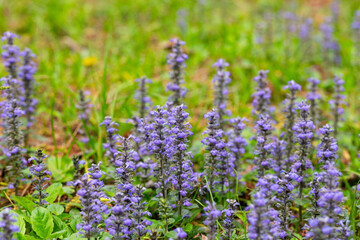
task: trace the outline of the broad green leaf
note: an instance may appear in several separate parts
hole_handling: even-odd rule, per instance
[[[54,225],[53,219],[51,214],[49,210],[45,208],[41,207],[37,207],[32,211],[31,216],[31,222],[32,228],[36,233],[38,236],[44,239],[48,239],[53,231]]]
[[[193,225],[190,223],[188,223],[188,225],[187,223],[183,229],[185,232],[189,232],[193,229]]]
[[[19,205],[23,207],[28,211],[30,212],[33,211],[36,205],[34,202],[27,197],[24,197],[14,196],[11,198],[13,198],[15,202],[19,204]]]
[[[46,191],[49,195],[45,200],[49,203],[53,203],[56,199],[57,197],[62,195],[63,191],[62,188],[62,184],[60,183],[55,183],[51,185],[46,189]]]
[[[52,204],[48,206],[47,209],[52,213],[56,215],[59,215],[63,213],[64,211],[64,207],[62,205],[56,204]]]
[[[56,239],[59,238],[59,237],[64,235],[67,231],[66,230],[62,230],[51,234],[50,238],[52,239]]]
[[[305,198],[299,199],[301,198],[296,198],[295,200],[294,198],[294,203],[295,203],[300,206],[302,206],[306,205],[310,203],[310,200],[308,199],[303,199]]]
[[[29,235],[25,235],[18,233],[16,235],[16,239],[21,240],[37,240],[40,239]]]
[[[165,235],[170,238],[176,239],[177,238],[177,234],[173,231],[169,232],[168,231]]]
[[[72,234],[73,232],[66,224],[66,223],[61,220],[63,219],[61,219],[57,216],[53,216],[54,226],[53,232],[56,233],[58,233],[64,230],[66,234],[65,236],[68,236]]]
[[[24,234],[25,234],[26,228],[25,222],[22,216],[18,214],[14,211],[12,211],[10,212],[14,215],[17,222],[14,224],[19,227],[19,233]]]

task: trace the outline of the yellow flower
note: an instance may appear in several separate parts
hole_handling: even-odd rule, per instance
[[[97,58],[93,56],[88,56],[90,57],[85,57],[83,60],[83,65],[87,67],[89,67],[94,66],[97,62]]]

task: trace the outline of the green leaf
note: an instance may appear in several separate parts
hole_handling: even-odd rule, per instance
[[[38,240],[38,238],[28,235],[25,235],[18,233],[17,232],[16,237],[17,239],[20,240]]]
[[[167,236],[169,238],[177,239],[175,238],[177,238],[177,234],[173,231],[169,232],[168,232],[164,235]]]
[[[52,204],[48,206],[47,209],[52,213],[56,215],[59,215],[63,213],[64,211],[64,207],[62,205],[56,204]]]
[[[52,239],[56,239],[63,235],[67,232],[66,230],[62,230],[51,234],[50,238]]]
[[[36,205],[34,202],[27,197],[24,197],[14,196],[11,198],[13,198],[15,202],[24,208],[28,211],[30,212],[33,211]]]
[[[182,229],[186,232],[190,232],[193,228],[193,225],[190,223],[186,224],[186,226]]]
[[[54,227],[54,224],[52,216],[49,210],[45,208],[41,207],[37,207],[32,211],[31,216],[31,222],[32,228],[36,233],[38,236],[44,239],[48,239],[50,237]]]
[[[53,203],[56,199],[57,197],[61,196],[63,192],[62,188],[62,184],[60,183],[55,183],[51,185],[46,189],[46,191],[49,195],[45,200],[49,203]]]
[[[295,200],[294,198],[294,203],[298,204],[296,205],[302,206],[306,205],[310,203],[310,200],[308,199],[300,198],[296,198]]]
[[[52,176],[55,181],[60,182],[66,182],[71,180],[72,178],[72,171],[73,173],[72,167],[73,167],[71,159],[66,157],[59,158],[53,157],[49,157],[47,160],[48,169],[52,172]]]
[[[25,234],[26,227],[25,222],[22,216],[17,213],[14,211],[10,211],[15,217],[16,221],[15,225],[19,227],[19,233],[24,234]]]

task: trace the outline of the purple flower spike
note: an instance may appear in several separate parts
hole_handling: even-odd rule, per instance
[[[171,91],[173,92],[168,101],[169,106],[177,105],[181,104],[181,100],[186,96],[187,89],[180,85],[184,83],[183,72],[186,65],[185,61],[189,58],[180,47],[186,43],[178,39],[172,39],[171,42],[173,44],[172,48],[172,52],[168,55],[167,60],[167,64],[169,64],[171,70],[170,73],[171,82],[167,86],[167,90]]]
[[[170,181],[173,185],[175,189],[179,192],[178,197],[178,208],[180,214],[183,205],[189,205],[190,203],[186,196],[188,192],[193,189],[193,184],[196,180],[194,176],[193,169],[193,165],[191,161],[192,156],[188,149],[189,137],[192,136],[191,126],[187,119],[189,115],[185,110],[187,106],[181,105],[171,108],[171,114],[169,117],[169,122],[171,125],[171,132],[173,136],[173,145],[174,149],[173,158],[173,165],[170,169],[171,174],[170,177]]]
[[[33,165],[29,168],[30,172],[30,174],[33,178],[33,182],[34,188],[38,192],[33,194],[33,197],[38,199],[37,203],[39,206],[43,206],[47,203],[44,199],[48,196],[48,194],[45,190],[47,186],[46,182],[49,181],[49,177],[52,175],[51,172],[46,169],[46,165],[43,163],[45,158],[49,157],[43,153],[42,150],[37,150],[36,154],[35,152],[35,157],[30,158],[28,162],[33,162]]]
[[[329,163],[335,163],[335,161],[337,157],[337,152],[338,148],[337,144],[336,139],[331,136],[333,131],[334,131],[327,123],[324,127],[319,129],[319,131],[322,135],[321,141],[319,145],[318,146],[317,157],[321,158],[320,159],[319,162],[323,164],[325,168]]]
[[[144,76],[145,77],[143,77],[134,81],[138,82],[138,89],[135,94],[135,98],[138,102],[139,106],[139,116],[142,120],[146,116],[147,112],[152,104],[150,97],[148,95],[148,89],[147,84],[151,84],[152,83],[151,79],[149,79]]]
[[[81,210],[82,222],[77,225],[78,230],[84,237],[89,239],[93,238],[97,238],[102,230],[99,228],[99,224],[103,222],[103,213],[107,214],[108,210],[107,205],[102,202],[100,198],[107,198],[102,189],[104,185],[103,181],[99,179],[106,173],[100,170],[100,166],[101,162],[97,165],[93,164],[91,168],[88,169],[89,173],[84,174],[80,180],[76,181],[76,185],[80,188],[77,193],[80,198],[82,208]]]
[[[228,95],[229,91],[228,90],[228,86],[231,81],[230,74],[230,72],[226,71],[226,67],[230,65],[222,59],[220,59],[212,66],[217,68],[217,73],[213,79],[214,89],[215,93],[214,102],[214,106],[218,113],[220,126],[223,127],[224,123],[224,117],[227,116],[231,115],[231,114],[230,110],[226,109]]]
[[[104,121],[99,125],[101,126],[105,126],[107,134],[107,142],[103,144],[103,148],[107,150],[106,152],[106,156],[108,157],[110,163],[114,164],[117,159],[119,154],[120,154],[119,149],[119,144],[121,139],[118,133],[118,128],[117,130],[118,125],[116,122],[112,121],[112,117],[107,116]]]
[[[271,144],[269,141],[269,136],[271,135],[272,131],[272,125],[271,127],[272,121],[268,115],[262,116],[264,115],[260,115],[256,125],[257,133],[257,140],[256,149],[254,152],[254,163],[256,167],[259,179],[265,175],[265,171],[270,167],[269,155],[270,155]]]
[[[228,132],[228,136],[227,147],[229,150],[230,155],[229,156],[229,162],[230,162],[234,165],[238,175],[238,179],[242,178],[239,174],[241,169],[240,168],[241,164],[240,160],[243,155],[245,152],[245,148],[247,145],[246,139],[242,136],[242,133],[246,126],[245,123],[249,121],[245,118],[241,118],[237,117],[238,118],[230,119],[229,121],[231,125],[232,129]]]
[[[10,213],[10,209],[6,208],[0,213],[0,228],[1,230],[0,235],[0,239],[5,240],[15,240],[14,235],[16,233],[20,231],[19,227],[14,224],[17,222],[15,218],[14,220],[14,214]]]
[[[209,191],[215,191],[215,186],[218,182],[221,186],[221,192],[224,193],[225,191],[225,184],[227,184],[227,177],[230,173],[230,169],[228,169],[227,160],[228,152],[227,154],[226,145],[223,139],[224,133],[220,128],[218,119],[219,117],[217,111],[213,110],[204,115],[208,122],[207,128],[204,132],[205,136],[201,141],[204,146],[207,153],[205,154],[206,168],[207,176],[209,177],[208,181],[209,185]]]
[[[177,228],[174,230],[177,235],[177,239],[179,240],[181,239],[185,239],[187,238],[187,234],[186,233],[183,229],[179,227],[180,228]]]
[[[79,90],[79,100],[76,106],[76,107],[78,111],[78,117],[81,122],[82,120],[83,125],[81,129],[80,128],[79,133],[81,136],[81,142],[86,143],[84,144],[88,143],[89,140],[87,132],[87,127],[89,123],[90,119],[90,115],[92,110],[93,105],[91,104],[90,100],[86,99],[86,95],[90,94],[81,90]]]
[[[287,149],[286,150],[286,157],[290,162],[293,147],[294,143],[293,128],[295,122],[296,110],[295,112],[296,97],[296,93],[301,90],[301,86],[298,84],[293,80],[288,82],[288,85],[285,86],[284,89],[288,89],[289,93],[288,93],[284,102],[283,101],[283,105],[285,105],[285,109],[284,110],[286,119],[285,122],[285,126],[284,126],[286,130],[285,135]]]
[[[329,101],[329,103],[333,112],[334,120],[334,134],[335,138],[337,137],[338,129],[339,122],[343,120],[342,115],[344,114],[344,110],[343,106],[346,104],[345,99],[345,95],[342,93],[345,91],[344,84],[344,80],[340,77],[336,75],[335,74],[334,81],[334,95],[333,99]]]
[[[26,49],[19,54],[23,57],[23,62],[19,69],[19,77],[22,81],[22,88],[23,94],[20,98],[23,109],[24,109],[27,121],[27,130],[25,136],[25,143],[27,143],[28,135],[29,130],[33,123],[34,119],[34,115],[38,101],[34,97],[34,87],[35,83],[34,78],[34,74],[36,73],[37,69],[36,63],[33,61],[36,56],[30,49]]]
[[[309,152],[312,147],[312,143],[311,142],[313,138],[313,134],[315,127],[309,116],[310,115],[309,111],[310,107],[305,100],[296,105],[299,112],[299,117],[298,121],[294,124],[293,128],[298,146],[298,150],[294,157],[296,161],[293,166],[292,173],[293,175],[297,175],[299,177],[295,180],[299,183],[299,191],[298,198],[303,199],[303,190],[307,183],[308,171],[313,168],[311,161],[309,159]],[[302,223],[302,206],[299,206],[299,219],[301,225]]]
[[[254,77],[254,81],[257,82],[258,86],[256,88],[256,92],[252,95],[253,99],[252,104],[254,108],[253,110],[253,114],[258,116],[268,114],[271,112],[270,105],[271,92],[270,88],[267,87],[268,83],[266,79],[269,71],[267,70],[260,70],[258,74],[258,76]]]
[[[207,205],[204,209],[205,214],[204,212],[203,216],[207,217],[206,218],[204,221],[204,223],[208,228],[208,235],[207,233],[208,240],[215,240],[217,235],[217,221],[220,217],[222,214],[222,212],[221,211],[216,209],[216,207],[215,203],[211,203],[208,201],[207,200]]]
[[[20,59],[20,51],[19,47],[14,45],[14,42],[15,38],[19,38],[16,34],[9,32],[5,32],[1,40],[7,43],[2,47],[3,51],[2,54],[2,58],[4,61],[4,65],[11,78],[17,79],[18,75],[18,65],[21,60]]]
[[[308,101],[310,102],[310,111],[311,117],[314,123],[317,123],[318,121],[318,102],[321,98],[321,96],[318,92],[318,86],[320,82],[318,79],[314,78],[309,78],[308,80],[309,84],[310,82],[309,91],[306,96]]]
[[[222,211],[225,217],[225,218],[223,221],[223,227],[225,231],[224,232],[222,235],[223,238],[221,239],[227,240],[231,240],[231,236],[233,235],[234,230],[235,212],[237,208],[240,205],[235,201],[237,200],[227,199],[228,207],[228,208]]]

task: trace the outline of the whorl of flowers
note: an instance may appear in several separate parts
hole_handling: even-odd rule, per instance
[[[344,114],[344,110],[343,107],[346,103],[344,99],[345,99],[345,95],[342,93],[345,91],[344,84],[345,83],[343,79],[336,75],[335,76],[333,80],[334,84],[334,95],[333,99],[329,101],[329,103],[333,112],[334,120],[334,133],[335,137],[337,136],[338,128],[339,121],[343,121],[342,115]]]
[[[116,170],[117,177],[118,183],[117,188],[121,191],[130,196],[134,193],[135,190],[133,185],[132,184],[132,180],[133,174],[135,170],[134,159],[137,159],[138,155],[137,154],[133,149],[131,140],[132,136],[127,137],[129,138],[120,137],[121,143],[121,151],[119,151],[119,154],[117,158],[114,163]]]
[[[114,164],[119,154],[119,148],[118,144],[120,143],[120,137],[118,133],[118,128],[117,130],[118,125],[114,120],[113,122],[111,116],[106,116],[104,120],[100,125],[101,126],[105,126],[107,135],[107,142],[103,144],[103,148],[107,150],[106,155],[111,163]]]
[[[271,165],[272,168],[277,176],[279,176],[282,171],[287,170],[288,166],[286,165],[289,165],[284,156],[285,154],[286,146],[286,142],[282,140],[280,140],[276,137],[273,137],[273,141],[271,144],[271,152],[272,156],[270,161]]]
[[[145,118],[147,114],[147,112],[152,104],[150,97],[148,95],[148,89],[147,84],[151,84],[152,83],[151,79],[147,79],[145,76],[135,80],[137,83],[138,81],[138,89],[135,94],[135,98],[138,102],[139,106],[138,110],[139,112],[139,117],[141,118]]]
[[[178,39],[173,39],[169,41],[173,44],[172,48],[172,52],[168,54],[167,59],[167,63],[170,67],[171,70],[170,73],[171,82],[167,86],[167,90],[174,92],[169,98],[169,102],[170,106],[177,105],[181,104],[181,99],[185,97],[187,90],[186,88],[181,86],[184,82],[183,71],[186,66],[186,61],[189,57],[182,51],[181,47],[186,43]]]
[[[190,202],[186,197],[187,193],[193,188],[194,176],[192,167],[193,167],[191,160],[192,155],[188,150],[189,137],[192,136],[191,127],[190,123],[187,121],[189,114],[185,110],[187,106],[181,105],[171,108],[171,114],[169,118],[169,122],[172,126],[171,128],[171,132],[173,135],[173,146],[174,150],[173,157],[173,165],[170,170],[171,170],[170,182],[171,182],[176,190],[179,191],[177,203],[179,207],[179,211],[181,211],[181,205],[190,206]]]
[[[19,227],[14,224],[15,223],[17,222],[15,218],[14,220],[14,214],[10,213],[10,209],[6,208],[7,209],[2,210],[0,214],[0,239],[5,240],[15,240],[14,235],[15,233],[19,232]]]
[[[320,82],[318,79],[314,78],[309,78],[308,80],[309,84],[310,82],[309,91],[306,96],[308,101],[310,102],[310,111],[311,117],[314,123],[316,123],[318,120],[318,101],[320,100],[321,96],[318,92],[318,86]]]
[[[318,148],[317,155],[320,159],[319,162],[324,164],[324,167],[326,167],[328,163],[335,163],[335,161],[337,157],[337,152],[338,148],[337,144],[336,139],[331,136],[333,131],[334,131],[331,127],[330,125],[326,124],[324,127],[319,129],[319,132],[322,134],[321,141],[317,148]]]
[[[272,133],[272,127],[271,125],[272,121],[268,115],[260,115],[256,127],[257,131],[257,135],[256,139],[257,141],[256,148],[254,152],[254,163],[256,167],[258,175],[259,178],[264,176],[265,175],[265,171],[268,169],[270,164],[269,159],[271,144],[270,140],[270,136]]]
[[[24,51],[19,54],[23,57],[23,62],[19,69],[19,77],[22,81],[23,95],[21,98],[22,106],[25,112],[26,117],[27,121],[27,130],[32,126],[34,119],[34,115],[35,111],[38,101],[34,97],[34,83],[35,85],[34,76],[35,72],[36,74],[37,68],[36,64],[33,59],[37,56],[29,49],[25,49]]]
[[[22,176],[21,171],[20,171],[27,163],[23,156],[23,151],[22,147],[23,141],[23,136],[20,128],[21,124],[20,117],[25,113],[18,105],[16,100],[14,100],[5,103],[1,116],[3,120],[3,134],[2,138],[3,142],[3,152],[6,157],[6,164],[7,166],[5,170],[8,180],[9,184],[9,188],[15,188],[17,190],[18,185],[20,184],[20,180]]]
[[[20,59],[20,50],[18,46],[14,45],[14,42],[15,38],[20,38],[16,34],[9,32],[5,32],[1,38],[2,41],[7,43],[1,48],[3,49],[2,54],[2,58],[4,62],[4,65],[11,78],[17,79],[18,75],[18,65],[21,60]]]
[[[173,153],[173,136],[171,135],[169,123],[168,118],[170,114],[165,108],[158,106],[155,110],[151,111],[150,114],[153,120],[147,127],[147,129],[150,133],[150,140],[148,146],[150,153],[154,154],[157,161],[157,164],[155,172],[157,181],[155,186],[161,190],[160,196],[166,199],[169,186],[169,175],[171,160]]]
[[[222,213],[221,211],[216,209],[216,207],[215,203],[212,203],[208,201],[206,203],[206,207],[204,207],[204,212],[206,212],[202,215],[205,216],[204,224],[208,227],[207,232],[207,236],[209,240],[215,240],[217,235],[217,220],[221,217]]]
[[[301,86],[298,84],[293,80],[292,80],[287,83],[289,84],[284,87],[284,89],[289,89],[289,92],[286,97],[286,100],[282,103],[286,106],[284,110],[286,119],[285,122],[285,126],[286,130],[285,137],[287,145],[286,158],[290,159],[291,156],[294,143],[293,131],[293,127],[295,122],[296,112],[295,108],[296,100],[296,93],[301,90]]]
[[[219,183],[215,180],[219,177],[222,190],[223,193],[225,189],[226,178],[229,172],[230,175],[230,169],[234,167],[230,160],[228,165],[227,162],[227,157],[228,155],[225,142],[223,141],[224,133],[220,128],[218,119],[219,117],[217,112],[213,110],[204,115],[208,123],[207,128],[204,132],[205,136],[201,141],[204,146],[207,152],[205,156],[207,175],[209,178],[209,191],[214,191],[215,184]]]
[[[81,136],[81,142],[86,143],[88,143],[89,139],[87,135],[87,133],[86,129],[90,119],[91,110],[93,106],[90,101],[90,100],[86,98],[86,94],[87,96],[89,93],[82,90],[79,90],[79,99],[77,104],[76,107],[78,111],[78,117],[81,122],[82,120],[83,125],[81,129],[80,128],[79,133]]]
[[[247,235],[249,239],[255,240],[270,239],[276,239],[279,235],[279,229],[278,212],[272,208],[270,208],[270,200],[268,197],[268,188],[263,188],[265,189],[260,188],[253,196],[253,200],[249,207],[249,212],[247,215],[247,219],[249,224],[248,233]]]
[[[269,71],[267,70],[261,70],[258,72],[258,76],[254,77],[254,81],[257,82],[256,92],[252,95],[253,99],[252,103],[253,109],[253,114],[256,115],[260,116],[261,115],[270,114],[270,104],[271,92],[270,88],[267,87],[268,83],[266,79]]]
[[[36,191],[33,195],[33,197],[38,199],[37,202],[38,205],[41,206],[45,205],[47,203],[45,199],[48,195],[49,194],[45,191],[48,184],[45,182],[49,181],[49,176],[52,176],[51,172],[47,170],[46,166],[44,163],[44,158],[45,160],[48,156],[43,153],[40,149],[36,151],[35,156],[30,158],[29,161],[33,163],[33,165],[29,168],[30,172],[31,177],[32,175],[34,188]]]
[[[98,237],[99,234],[102,230],[98,227],[103,221],[102,213],[107,213],[107,207],[101,200],[101,198],[106,198],[105,194],[101,191],[105,184],[100,179],[105,173],[100,170],[101,161],[97,165],[93,164],[91,168],[88,169],[89,173],[84,174],[80,180],[76,181],[76,185],[80,188],[77,193],[80,198],[82,208],[81,210],[82,222],[77,225],[77,228],[80,233],[84,235],[84,237],[89,239]]]
[[[146,189],[138,184],[136,187],[135,185],[135,190],[134,194],[131,198],[131,203],[132,203],[131,207],[133,210],[131,217],[133,220],[135,226],[134,227],[134,233],[138,239],[150,232],[147,228],[149,226],[153,223],[149,220],[145,218],[147,217],[151,217],[151,213],[150,212],[146,210],[146,202],[141,202],[143,197],[143,193]]]
[[[224,232],[222,235],[222,239],[227,240],[231,240],[232,238],[235,218],[236,215],[235,214],[236,209],[239,205],[237,201],[232,199],[227,199],[228,205],[227,209],[226,209],[222,211],[224,214],[225,218],[223,221],[223,227],[225,231]]]
[[[249,122],[246,118],[242,118],[238,117],[229,120],[231,127],[227,135],[228,135],[227,147],[229,151],[229,157],[230,161],[234,163],[236,172],[238,175],[240,171],[240,164],[241,166],[240,160],[242,156],[245,152],[245,148],[247,145],[246,139],[243,137],[242,133],[246,126],[245,122]],[[238,176],[240,178],[239,174]]]
[[[214,106],[218,113],[220,126],[223,127],[224,123],[224,116],[228,116],[231,114],[230,110],[226,109],[228,95],[229,91],[228,90],[228,86],[231,81],[230,74],[230,72],[226,71],[226,67],[230,65],[222,59],[220,59],[215,63],[212,66],[217,68],[217,74],[214,76],[213,80],[215,96],[214,97]]]

